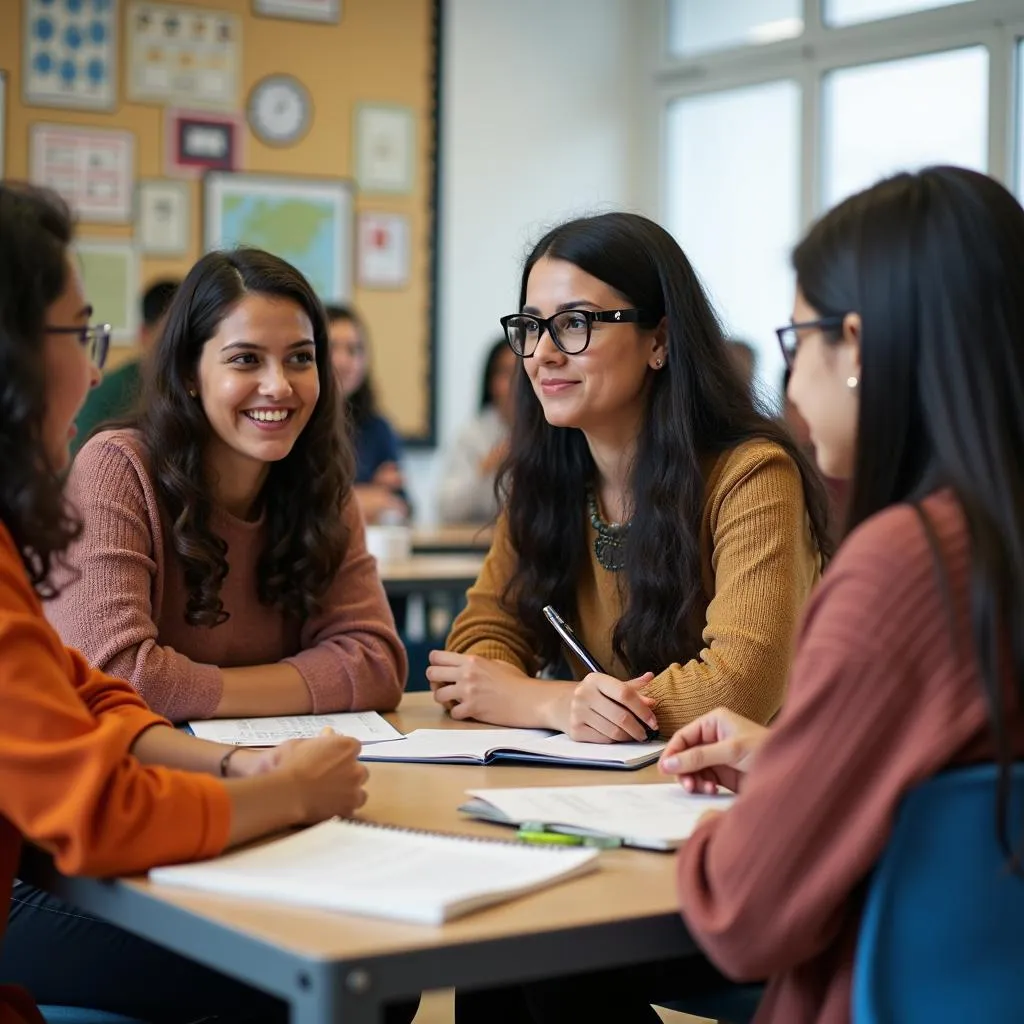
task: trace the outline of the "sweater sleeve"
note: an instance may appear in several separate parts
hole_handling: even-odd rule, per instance
[[[446,457],[437,499],[439,520],[448,523],[462,523],[492,519],[495,506],[493,493],[494,476],[481,474],[480,462],[489,452],[488,437],[478,419],[463,427]]]
[[[393,710],[401,698],[408,670],[406,653],[396,631],[394,620],[373,559],[366,550],[365,529],[357,502],[350,500],[344,514],[349,536],[345,556],[320,612],[306,620],[301,633],[302,651],[284,660],[300,672],[312,696],[314,713],[356,710]]]
[[[818,576],[819,556],[811,538],[799,470],[783,449],[773,444],[746,445],[730,457],[710,495],[706,520],[712,551],[712,594],[702,635],[704,646],[697,656],[684,664],[675,663],[659,673],[644,692],[655,699],[661,732],[668,734],[707,711],[723,706],[760,723],[768,722],[781,706],[790,655],[799,615]]]
[[[445,645],[447,650],[504,661],[533,676],[540,668],[530,637],[523,630],[517,617],[501,602],[501,596],[513,573],[515,558],[504,514],[497,521],[492,543],[477,580],[467,593],[467,605],[454,621]]]
[[[226,846],[230,822],[230,805],[226,789],[214,777],[143,766],[129,753],[137,737],[150,726],[163,723],[126,684],[91,669],[82,657],[66,650],[44,618],[9,541],[0,552],[0,705],[0,816],[8,819],[23,835],[52,852],[63,872],[96,875],[137,872],[153,865],[214,856]]]
[[[928,693],[927,651],[949,644],[948,620],[935,590],[935,568],[924,535],[909,508],[879,516],[867,531],[848,540],[811,601],[794,662],[786,704],[735,804],[726,814],[702,825],[680,851],[678,866],[681,909],[694,937],[721,968],[735,978],[757,979],[789,970],[823,952],[834,941],[851,910],[850,899],[877,860],[887,840],[901,796],[908,788],[933,774],[984,727],[984,707],[974,680]]]
[[[92,664],[110,674],[129,680],[150,706],[174,721],[212,717],[219,703],[224,683],[218,666],[196,662],[158,642],[153,595],[163,583],[162,540],[155,497],[151,496],[147,470],[136,452],[115,434],[105,433],[91,440],[74,460],[68,483],[67,495],[80,512],[84,524],[83,533],[67,554],[68,570],[59,596],[46,605],[47,615],[67,644],[80,650]]]

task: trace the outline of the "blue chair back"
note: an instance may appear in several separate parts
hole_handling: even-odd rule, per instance
[[[947,1021],[1024,1021],[1024,876],[1012,873],[996,835],[997,766],[985,765],[944,772],[909,792],[898,812],[893,833],[871,880],[854,960],[852,1024],[935,1024]],[[1024,824],[1024,764],[1015,764],[1012,771],[1011,842],[1019,842]]]

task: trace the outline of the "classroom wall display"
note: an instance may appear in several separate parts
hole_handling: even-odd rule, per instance
[[[82,221],[117,223],[130,221],[133,207],[134,137],[130,132],[43,123],[31,125],[30,140],[30,180],[53,189],[62,195]]]
[[[410,232],[409,218],[401,214],[373,212],[361,212],[358,218],[358,278],[360,286],[366,288],[404,288],[409,282]]]
[[[244,123],[239,115],[169,109],[165,113],[165,138],[166,172],[170,176],[197,177],[210,170],[230,171],[242,167],[242,140],[244,136]]]
[[[23,60],[22,83],[24,102],[43,106],[110,110],[115,106],[117,81],[116,52],[117,5],[114,0],[23,0]],[[6,0],[13,6],[15,0]]]
[[[190,247],[190,187],[186,182],[163,179],[139,181],[137,190],[136,243],[141,253],[165,256],[179,256],[187,254]]]
[[[241,55],[241,20],[229,12],[179,5],[150,3],[138,0],[129,6],[127,21],[129,41],[128,93],[130,100],[183,106],[234,110],[239,102]]]
[[[5,71],[0,70],[0,180],[4,179],[5,157],[6,117],[6,83],[7,77]]]
[[[338,22],[341,12],[341,0],[254,0],[253,9],[256,14],[288,19],[333,23]]]
[[[212,172],[204,178],[204,245],[207,250],[244,244],[263,248],[281,257],[301,270],[324,301],[349,301],[352,291],[353,195],[350,183],[343,180]]]
[[[361,104],[356,107],[355,130],[356,177],[361,192],[409,193],[412,189],[415,142],[414,116],[409,108],[395,105]]]
[[[111,323],[113,344],[130,345],[135,341],[138,328],[137,295],[138,291],[138,252],[130,243],[84,238],[76,242],[75,249],[82,275],[83,287],[94,310],[94,322]]]

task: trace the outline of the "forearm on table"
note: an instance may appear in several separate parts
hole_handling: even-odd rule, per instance
[[[313,709],[312,697],[304,679],[295,667],[285,662],[262,665],[221,669],[223,689],[214,717],[256,717],[260,716],[310,714]]]
[[[130,751],[141,763],[219,776],[221,763],[225,755],[233,750],[239,750],[228,762],[227,771],[229,777],[242,777],[248,774],[249,760],[254,756],[253,752],[204,740],[165,725],[155,725],[140,734]]]

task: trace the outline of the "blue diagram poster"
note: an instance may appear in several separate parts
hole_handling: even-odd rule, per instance
[[[24,0],[24,101],[31,105],[111,110],[115,105],[117,75],[116,66],[116,0]]]

